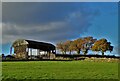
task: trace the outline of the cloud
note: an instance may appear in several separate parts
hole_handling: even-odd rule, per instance
[[[38,23],[40,24],[51,22],[64,20],[64,17],[68,15],[70,13],[78,9],[77,5],[79,4],[78,3],[72,4],[74,3],[47,3],[41,2],[39,3],[35,2],[31,3],[27,2],[28,3],[22,2],[15,2],[13,3],[3,3],[3,22],[8,22],[20,24],[38,24]],[[82,4],[80,4],[78,5],[82,6]]]
[[[55,42],[62,41],[78,37],[82,34],[87,31],[88,27],[92,25],[92,20],[98,15],[99,11],[95,10],[91,10],[90,12],[90,8],[83,3],[41,3],[28,3],[22,2],[20,3],[3,3],[3,17],[2,24],[3,30],[2,28],[3,34],[3,41],[4,45],[6,43],[13,42],[14,40],[22,38],[27,39],[39,40],[40,41]]]

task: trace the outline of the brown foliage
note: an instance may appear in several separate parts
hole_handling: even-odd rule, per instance
[[[65,42],[61,42],[57,44],[57,49],[60,49],[64,55],[65,54],[66,54],[67,51],[70,51],[71,54],[72,49],[71,45],[72,41],[69,41],[69,40]]]
[[[82,50],[85,56],[88,52],[88,50],[90,50],[92,46],[97,39],[93,39],[93,37],[89,36],[88,37],[84,37],[83,40],[84,41],[83,44]]]
[[[92,47],[92,51],[101,51],[103,56],[104,54],[104,52],[109,51],[111,52],[113,50],[113,46],[109,45],[112,43],[108,42],[107,41],[107,40],[103,38],[104,39],[97,40]]]
[[[79,53],[80,55],[81,50],[84,54],[85,56],[88,52],[88,50],[97,51],[101,51],[103,56],[104,54],[104,52],[109,51],[111,52],[113,50],[113,46],[109,45],[112,43],[108,42],[107,41],[107,40],[103,38],[103,39],[98,40],[93,38],[94,37],[89,36],[87,37],[79,38],[72,41],[68,40],[67,41],[58,43],[57,46],[58,49],[61,50],[62,53],[65,54],[67,53],[65,52],[69,52],[71,55],[71,51],[76,51],[78,55]]]

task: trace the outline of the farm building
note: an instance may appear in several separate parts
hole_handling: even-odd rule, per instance
[[[33,41],[31,40],[19,39],[15,41],[14,41],[11,47],[10,54],[12,53],[12,49],[14,48],[14,50],[15,58],[22,59],[32,59],[34,55],[34,58],[37,57],[35,58],[39,58],[38,59],[43,57],[43,56],[48,59],[52,59],[55,58],[56,49],[54,45],[49,43],[41,42]],[[35,56],[32,51],[34,49],[38,50],[37,51],[37,52],[36,56]],[[42,55],[41,53],[42,51]]]

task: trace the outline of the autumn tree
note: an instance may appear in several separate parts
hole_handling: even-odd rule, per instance
[[[85,56],[87,54],[89,50],[95,51],[99,51],[103,54],[101,55],[104,55],[104,52],[108,51],[112,52],[110,51],[113,51],[113,45],[112,47],[110,42],[107,42],[107,40],[103,38],[103,39],[98,40],[93,38],[94,37],[89,36],[87,37],[80,38],[73,40],[75,41],[66,40],[68,41],[58,43],[57,45],[57,49],[59,49],[63,54],[67,54],[65,53],[68,52],[71,54],[72,51],[76,51],[78,55],[79,53],[80,55],[81,50],[84,54]]]
[[[81,54],[80,53],[82,47],[83,41],[84,40],[80,38],[75,40],[74,40],[72,44],[71,43],[71,47],[75,52],[76,50],[77,54]]]
[[[64,53],[64,49],[63,44],[64,43],[61,42],[57,43],[56,48],[57,46],[57,50],[58,49],[63,53]]]
[[[71,53],[74,49],[73,50],[72,43],[74,42],[67,40],[68,41],[64,42],[64,46],[66,47],[66,51],[70,52],[69,53],[70,55]]]
[[[109,52],[113,51],[113,45],[112,47],[110,42],[107,42],[107,40],[103,38],[104,39],[97,40],[92,47],[92,51],[99,51],[103,54],[101,55],[104,55],[104,52],[109,51],[111,51]]]
[[[89,36],[88,37],[84,37],[83,39],[82,46],[82,51],[84,54],[85,56],[88,52],[88,50],[90,50],[92,46],[97,39],[92,38],[94,37]]]
[[[72,48],[70,46],[72,42],[73,41],[68,41],[64,42],[61,42],[57,44],[57,49],[59,49],[63,54],[67,54],[66,53],[68,50],[71,54]]]

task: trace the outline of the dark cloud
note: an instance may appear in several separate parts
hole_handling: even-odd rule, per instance
[[[19,38],[31,39],[47,41],[55,42],[59,41],[63,41],[69,39],[75,38],[79,36],[81,34],[87,31],[88,27],[92,25],[92,22],[96,15],[99,15],[99,11],[91,9],[84,3],[42,3],[44,2],[36,3],[28,3],[22,2],[24,3],[3,3],[3,12],[2,10],[3,16],[2,24],[3,22],[3,43],[10,42]]]
[[[27,3],[23,2],[19,3],[21,2],[17,3],[19,2],[16,2],[12,3],[3,3],[3,22],[10,22],[20,24],[18,23],[23,24],[36,24],[36,23],[38,24],[59,21],[64,20],[65,18],[68,14],[77,10],[82,6],[82,4],[74,3],[50,3],[38,2],[40,3],[35,2],[31,3],[32,2],[28,3],[30,2]],[[79,5],[79,7],[76,6]]]

